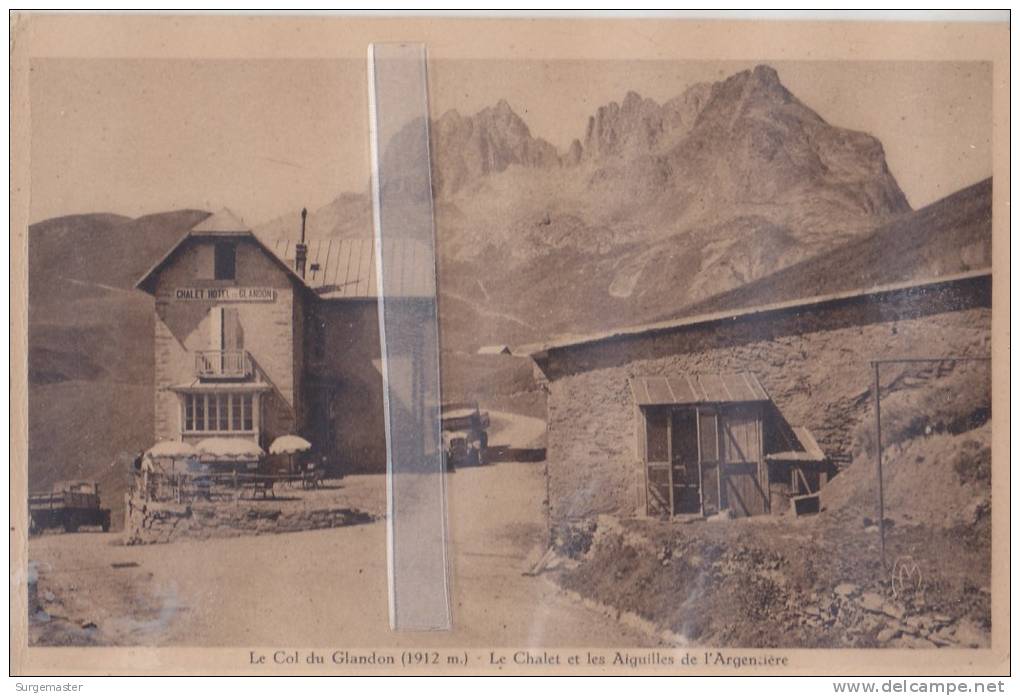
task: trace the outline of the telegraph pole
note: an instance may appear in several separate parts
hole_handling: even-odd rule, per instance
[[[881,429],[880,394],[880,361],[872,361],[874,374],[873,389],[874,401],[875,423],[876,466],[878,486],[878,519],[880,543],[880,557],[882,566],[886,568],[885,538],[883,465]]]
[[[883,453],[881,423],[880,396],[880,366],[884,363],[915,364],[927,363],[960,362],[991,362],[991,357],[961,356],[946,356],[942,357],[928,357],[877,359],[870,361],[873,369],[873,390],[875,423],[876,472],[878,485],[878,519],[880,542],[881,565],[886,568],[886,556],[884,506]]]

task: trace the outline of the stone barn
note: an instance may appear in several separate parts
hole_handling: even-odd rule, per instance
[[[179,242],[143,276],[136,286],[155,297],[155,438],[197,443],[208,438],[237,443],[240,452],[251,442],[265,451],[276,437],[292,433],[304,436],[314,447],[309,455],[336,472],[385,472],[386,455],[374,244],[372,239],[317,239],[305,244],[289,240],[262,240],[226,209],[206,219],[184,233]],[[400,250],[387,258],[408,259],[399,288],[390,300],[422,305],[431,287],[414,263],[414,242],[396,243]],[[417,369],[416,361],[396,355],[393,369]]]
[[[531,356],[547,395],[550,508],[553,519],[573,519],[599,514],[710,515],[722,510],[737,516],[788,510],[788,499],[817,492],[839,464],[850,456],[851,432],[870,406],[870,359],[885,358],[989,355],[991,338],[991,271],[979,270],[940,277],[720,311],[582,337],[576,336],[515,349],[514,353]]]

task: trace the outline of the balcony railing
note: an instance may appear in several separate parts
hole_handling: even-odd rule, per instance
[[[248,352],[243,350],[229,350],[225,351],[202,351],[196,352],[196,374],[199,378],[208,379],[243,379],[251,377],[253,373],[252,361]]]

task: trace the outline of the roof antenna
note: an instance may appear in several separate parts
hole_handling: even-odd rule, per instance
[[[295,271],[303,280],[305,276],[305,270],[307,258],[307,247],[305,243],[305,230],[307,214],[307,209],[303,208],[301,212],[302,223],[301,226],[301,241],[296,245],[295,252]]]

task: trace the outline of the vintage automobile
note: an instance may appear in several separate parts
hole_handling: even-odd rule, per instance
[[[29,494],[30,533],[37,534],[48,528],[62,527],[67,532],[76,532],[80,526],[98,526],[106,533],[110,530],[111,510],[100,506],[99,484],[93,481],[63,481],[55,484],[51,492]]]
[[[441,411],[442,435],[447,467],[452,468],[458,465],[474,466],[484,462],[485,451],[488,444],[488,436],[486,430],[489,426],[489,413],[480,411],[477,403],[473,402],[458,403],[444,404]]]

